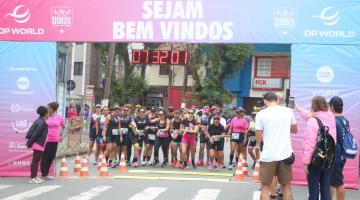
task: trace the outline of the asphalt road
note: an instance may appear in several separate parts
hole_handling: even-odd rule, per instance
[[[27,183],[27,179],[21,178],[15,178],[9,179],[1,179],[0,192],[0,199],[11,200],[29,199],[44,200],[62,200],[66,199],[71,200],[79,200],[102,199],[106,200],[113,199],[146,200],[166,200],[170,199],[175,200],[213,200],[217,199],[222,200],[250,200],[254,199],[254,193],[256,193],[260,185],[251,183],[225,183],[202,181],[155,180],[108,179],[58,179],[49,181],[40,185],[31,185]],[[293,187],[294,199],[305,200],[307,195],[305,187]],[[358,191],[348,191],[347,195],[347,199],[360,199],[360,195]]]
[[[99,178],[99,172],[94,164],[89,163],[89,171],[90,177],[86,178],[80,178],[79,175],[73,173],[74,161],[74,157],[68,159],[68,164],[69,178],[56,178],[39,185],[34,185],[28,184],[29,178],[0,178],[0,199],[11,200],[31,199],[42,200],[79,200],[102,199],[108,200],[113,199],[128,200],[169,200],[167,199],[177,200],[255,200],[259,199],[259,191],[260,185],[257,183],[253,183],[250,177],[246,177],[243,181],[239,182],[234,181],[232,171],[226,169],[209,172],[206,167],[199,167],[198,169],[184,170],[174,169],[170,167],[165,168],[143,167],[135,169],[130,167],[127,172],[120,172],[116,169],[109,169],[109,178]],[[292,186],[294,196],[296,200],[303,200],[307,198],[307,187]],[[347,190],[347,199],[351,200],[360,199],[360,191]],[[229,152],[227,144],[224,151]],[[248,164],[251,165],[253,161],[248,160]],[[253,173],[250,168],[249,175]],[[60,165],[59,160],[56,165]]]

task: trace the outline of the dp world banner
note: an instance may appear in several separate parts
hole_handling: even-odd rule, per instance
[[[214,0],[81,0],[20,0],[16,1],[10,0],[0,0],[0,40],[23,41],[86,41],[157,42],[181,42],[204,43],[305,43],[328,44],[360,44],[360,0],[275,0],[271,1],[257,0],[224,0],[220,1]]]
[[[0,42],[0,131],[0,176],[30,176],[30,167],[32,156],[32,151],[26,147],[26,143],[25,136],[32,123],[37,117],[36,110],[38,106],[47,104],[56,99],[56,43],[34,43],[28,42],[24,43],[16,42]]]
[[[291,83],[291,96],[295,96],[295,101],[304,108],[310,110],[312,97],[318,95],[323,96],[329,101],[334,96],[340,96],[344,102],[344,115],[350,120],[350,128],[358,143],[360,136],[360,117],[359,113],[360,107],[360,86],[359,82],[360,76],[360,46],[324,45],[292,45],[292,67],[291,72],[292,76]],[[298,114],[297,119],[300,128],[298,134],[293,136],[293,147],[297,157],[296,162],[293,167],[294,177],[294,182],[300,184],[306,184],[306,178],[303,168],[302,157],[302,151],[303,135],[306,123]],[[352,188],[358,188],[359,178],[359,155],[354,160],[348,159],[344,170],[345,182],[346,186]]]

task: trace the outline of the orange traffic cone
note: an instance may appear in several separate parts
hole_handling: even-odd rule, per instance
[[[246,159],[242,156],[241,155],[242,159],[241,157],[242,161],[242,168],[243,174],[244,176],[248,176],[248,167],[246,161]]]
[[[102,163],[104,156],[103,154],[100,154],[98,158],[98,164],[97,169],[100,170],[102,166]]]
[[[84,157],[82,161],[81,166],[80,177],[88,177],[89,175],[88,166],[88,162],[86,158]]]
[[[259,171],[260,173],[260,165],[258,161],[257,160],[254,171],[252,178],[252,181],[258,183],[260,182]]]
[[[63,157],[61,161],[60,172],[59,177],[68,177],[68,165],[65,157],[64,158]]]
[[[119,167],[118,171],[123,172],[127,172],[127,168],[124,154],[122,152],[120,161],[119,165]]]
[[[103,159],[101,162],[100,177],[107,177],[109,176],[108,169],[106,161],[106,159]]]
[[[75,161],[75,165],[73,173],[77,173],[76,174],[80,173],[81,169],[81,163],[79,154],[77,154],[76,157]]]
[[[244,179],[243,168],[241,160],[241,158],[239,158],[238,163],[236,167],[236,168],[234,176],[234,180],[237,181],[243,181]]]

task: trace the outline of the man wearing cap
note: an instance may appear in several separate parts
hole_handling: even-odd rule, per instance
[[[342,146],[343,144],[343,131],[345,127],[348,128],[349,126],[349,122],[343,115],[343,101],[340,97],[336,96],[333,96],[329,102],[330,110],[334,115],[336,120],[336,126],[337,138],[335,150],[335,162],[332,173],[330,181],[331,189],[331,196],[334,197],[334,193],[336,190],[336,199],[339,200],[344,200],[345,198],[345,193],[344,180],[343,169],[346,162],[346,158],[343,156],[344,154]]]

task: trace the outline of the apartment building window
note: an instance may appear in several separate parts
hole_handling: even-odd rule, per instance
[[[159,71],[159,75],[169,75],[170,71],[170,65],[160,65]]]
[[[83,62],[74,62],[74,74],[75,76],[79,76],[83,75]]]
[[[255,77],[266,78],[286,78],[286,79],[290,78],[290,60],[289,56],[257,56],[255,59]]]

